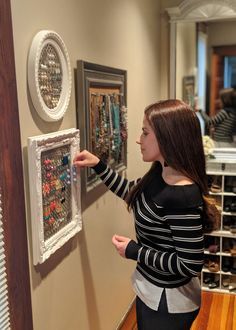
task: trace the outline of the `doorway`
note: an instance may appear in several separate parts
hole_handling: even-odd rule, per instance
[[[235,74],[236,54],[236,48],[235,44],[230,46],[218,46],[212,48],[211,63],[211,68],[210,91],[210,115],[213,116],[217,113],[217,111],[221,109],[221,104],[220,100],[219,93],[222,88],[235,87],[234,85],[236,78]]]

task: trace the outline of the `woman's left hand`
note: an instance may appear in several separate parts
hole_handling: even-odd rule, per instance
[[[121,256],[125,258],[126,257],[125,254],[126,248],[128,244],[131,240],[130,238],[125,237],[117,235],[114,235],[112,238],[112,242],[113,244],[116,248],[118,252]]]

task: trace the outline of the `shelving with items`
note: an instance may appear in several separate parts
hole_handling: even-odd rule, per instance
[[[204,257],[205,261],[201,276],[202,290],[211,290],[220,292],[236,294],[236,162],[218,161],[212,160],[207,163],[208,184],[210,196],[214,199],[220,214],[220,217],[218,227],[216,228],[210,233],[205,234],[205,240]]]

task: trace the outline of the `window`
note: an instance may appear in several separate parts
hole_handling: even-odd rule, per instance
[[[225,56],[224,59],[224,88],[236,87],[236,56]]]

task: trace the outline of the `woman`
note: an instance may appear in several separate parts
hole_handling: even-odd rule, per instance
[[[132,209],[134,216],[137,242],[129,238],[117,235],[113,236],[112,241],[119,254],[123,257],[137,261],[137,266],[132,278],[132,284],[137,296],[136,303],[138,330],[145,330],[182,330],[190,328],[199,311],[201,299],[200,283],[198,278],[204,262],[203,250],[204,246],[203,234],[204,228],[210,228],[207,215],[208,209],[206,198],[203,196],[207,194],[207,185],[205,169],[205,160],[199,123],[197,116],[184,102],[177,100],[165,100],[148,106],[145,110],[141,138],[136,142],[140,145],[143,161],[153,163],[150,169],[141,179],[129,183],[125,178],[121,177],[103,163],[94,155],[85,150],[78,154],[73,162],[80,167],[88,166],[93,168],[110,190],[127,202],[128,210]]]

